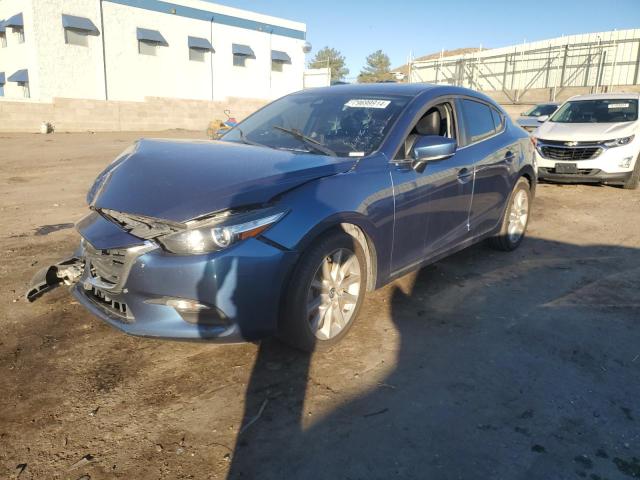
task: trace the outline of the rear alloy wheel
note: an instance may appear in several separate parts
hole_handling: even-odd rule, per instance
[[[363,250],[357,241],[345,233],[339,232],[332,232],[314,243],[310,249],[304,253],[293,273],[284,300],[284,314],[282,319],[280,336],[287,343],[297,348],[308,351],[320,349],[334,344],[342,338],[353,324],[363,300],[366,287],[366,263]]]
[[[510,196],[509,201],[502,220],[502,225],[499,233],[490,239],[490,243],[495,249],[506,251],[511,251],[517,248],[524,238],[530,215],[531,201],[531,196],[530,185],[526,178],[520,178],[516,184]]]

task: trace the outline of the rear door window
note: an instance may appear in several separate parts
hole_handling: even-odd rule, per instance
[[[496,132],[500,132],[502,129],[504,125],[504,116],[494,108],[491,108],[491,111],[493,118],[495,130]]]
[[[482,103],[470,100],[464,99],[461,102],[462,113],[464,120],[464,125],[466,136],[466,143],[469,144],[477,142],[493,135],[497,131],[492,112],[492,108]]]

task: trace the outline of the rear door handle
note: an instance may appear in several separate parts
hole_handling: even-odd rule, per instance
[[[508,151],[505,155],[504,160],[508,163],[512,163],[515,159],[516,155],[511,151]]]
[[[462,168],[458,170],[458,181],[463,184],[466,183],[472,179],[473,173],[470,169],[466,168]]]

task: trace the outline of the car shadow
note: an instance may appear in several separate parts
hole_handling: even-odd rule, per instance
[[[355,327],[341,343],[327,351],[305,353],[290,349],[273,339],[261,342],[244,398],[244,412],[228,472],[228,479],[425,478],[451,479],[484,478],[616,478],[636,465],[640,443],[636,421],[640,394],[638,350],[637,320],[640,309],[640,250],[610,245],[579,245],[528,237],[515,253],[495,252],[482,243],[401,279],[368,297]],[[357,363],[352,356],[365,354],[368,359],[381,359],[371,367]],[[324,412],[315,419],[311,406]],[[385,363],[382,370],[373,367]]]

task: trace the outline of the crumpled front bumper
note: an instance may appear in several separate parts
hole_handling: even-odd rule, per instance
[[[129,334],[140,336],[189,340],[211,340],[219,342],[237,342],[257,340],[277,333],[280,303],[289,273],[297,258],[297,253],[283,249],[254,237],[223,251],[199,255],[173,255],[150,243],[117,250],[118,256],[111,259],[109,250],[96,249],[84,240],[73,258],[42,270],[35,278],[28,294],[29,301],[61,283],[71,284],[72,295],[92,313],[112,326]],[[104,270],[105,259],[126,262],[121,271],[122,275],[115,284],[106,281],[98,275]]]
[[[224,251],[201,255],[184,256],[170,254],[156,248],[137,257],[131,265],[121,291],[115,292],[100,288],[91,277],[91,272],[86,267],[82,277],[72,290],[77,300],[94,314],[113,326],[129,334],[142,336],[192,340],[204,339],[225,342],[253,341],[277,333],[280,302],[289,272],[297,257],[296,253],[280,249],[256,239],[249,239]],[[188,306],[196,304],[206,308],[200,310],[189,308],[180,310],[182,303]]]

